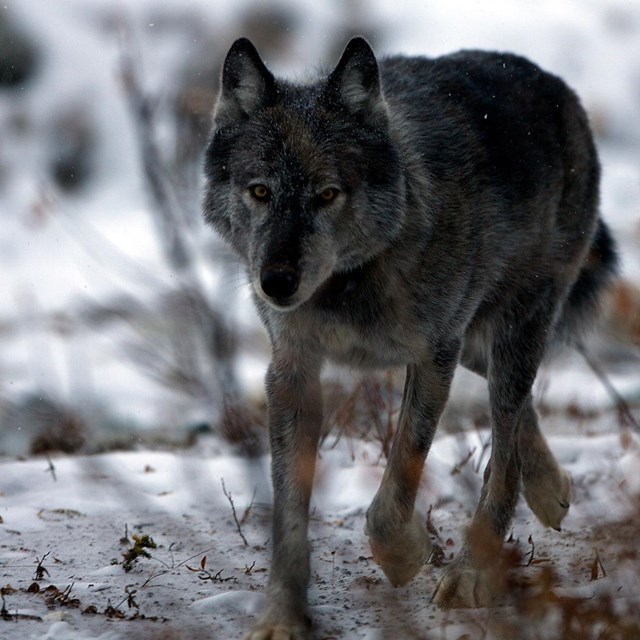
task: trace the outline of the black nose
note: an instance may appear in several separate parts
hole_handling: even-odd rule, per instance
[[[299,283],[299,275],[297,269],[285,264],[275,264],[263,268],[261,275],[261,286],[264,293],[268,296],[275,299],[286,299],[293,295],[297,290]]]

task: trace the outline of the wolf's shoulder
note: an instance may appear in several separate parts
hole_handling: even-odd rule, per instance
[[[470,49],[465,49],[436,57],[400,55],[393,55],[382,57],[379,63],[381,73],[384,78],[392,79],[406,76],[445,77],[465,77],[472,73],[496,74],[515,76],[549,75],[530,59],[515,53],[490,50]]]
[[[558,77],[542,69],[528,58],[514,53],[497,51],[468,49],[437,57],[413,56],[396,55],[382,58],[380,62],[380,72],[384,89],[390,95],[398,94],[433,93],[452,95],[467,94],[488,94],[493,95],[500,90],[520,91],[560,95],[566,94],[569,90],[565,83]]]

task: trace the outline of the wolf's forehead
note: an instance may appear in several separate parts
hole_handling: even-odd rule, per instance
[[[323,133],[323,129],[320,117],[312,112],[302,112],[284,107],[279,107],[266,114],[261,124],[260,138],[261,142],[257,151],[257,158],[259,162],[280,172],[298,170],[309,176],[326,173],[333,168],[331,146],[327,132]]]
[[[282,144],[284,148],[294,151],[301,152],[315,145],[317,136],[317,124],[311,116],[305,112],[299,113],[290,109],[282,108],[274,108],[267,116],[267,132],[272,138],[274,144]]]

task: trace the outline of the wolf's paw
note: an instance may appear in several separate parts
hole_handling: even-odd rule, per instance
[[[311,619],[307,612],[304,602],[286,600],[282,603],[276,596],[275,601],[270,604],[259,622],[244,636],[243,640],[309,640],[311,636]]]
[[[542,524],[560,531],[562,521],[567,514],[571,499],[571,480],[569,474],[556,464],[544,473],[534,476],[523,476],[523,494],[530,508]]]
[[[400,586],[405,584],[414,577],[426,562],[431,552],[431,544],[422,517],[414,511],[411,520],[391,533],[387,533],[383,536],[377,536],[368,525],[366,532],[370,539],[370,545],[373,557],[393,586]]]
[[[482,570],[472,566],[467,558],[449,565],[437,583],[432,600],[438,605],[445,608],[470,608],[491,606],[497,597],[503,590],[505,576],[496,575],[495,571],[487,569]]]
[[[244,640],[309,640],[310,636],[309,629],[303,624],[288,624],[286,623],[280,624],[264,621],[254,626],[248,634],[244,636]]]

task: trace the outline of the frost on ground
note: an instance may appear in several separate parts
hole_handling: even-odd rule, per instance
[[[240,638],[260,613],[269,569],[269,519],[268,458],[249,461],[214,439],[206,439],[197,449],[173,452],[135,452],[3,462],[1,470],[3,496],[0,553],[2,596],[0,638],[98,639],[161,638]],[[315,638],[379,639],[394,638],[635,638],[640,634],[640,598],[636,589],[640,562],[637,555],[640,437],[626,432],[585,435],[585,424],[574,421],[571,433],[549,439],[552,449],[572,477],[574,501],[561,533],[541,527],[521,499],[505,551],[509,566],[509,595],[498,607],[471,611],[442,611],[429,601],[442,567],[455,555],[478,495],[486,453],[487,431],[443,436],[434,443],[418,500],[436,550],[422,572],[404,588],[392,588],[372,559],[364,531],[364,514],[385,468],[379,444],[330,435],[321,451],[310,526],[312,577],[310,593]],[[135,547],[143,553],[132,559],[130,571],[123,570],[124,554]],[[615,428],[616,417],[608,414],[598,420]]]

